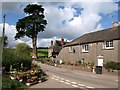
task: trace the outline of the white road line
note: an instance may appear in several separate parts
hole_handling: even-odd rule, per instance
[[[58,81],[60,79],[54,79]]]
[[[57,76],[56,76],[56,78],[61,78]]]
[[[72,83],[65,82],[65,84],[69,84],[70,85]]]
[[[60,82],[65,82],[61,80],[60,80]]]
[[[93,88],[95,87],[87,86],[85,87],[88,88]]]
[[[66,79],[60,78],[61,80],[65,80]]]
[[[86,85],[80,84],[77,85],[81,86],[85,86]]]
[[[82,88],[86,87],[87,88],[93,88],[95,87],[87,86],[86,86],[82,84],[78,84],[75,82],[70,82],[70,80],[66,80],[57,76],[53,75],[49,76],[52,77],[50,78],[60,82],[65,82],[63,83],[70,85],[71,83],[73,87],[77,87]],[[97,77],[95,76],[90,76],[93,77]],[[117,81],[119,80],[114,80]]]
[[[73,84],[78,84],[75,82],[70,82]]]
[[[76,85],[71,85],[74,87],[79,87]]]
[[[51,79],[56,79],[52,77],[51,77]]]
[[[52,76],[56,78],[60,78],[60,77],[53,75]]]
[[[70,82],[69,80],[65,80],[65,81]]]

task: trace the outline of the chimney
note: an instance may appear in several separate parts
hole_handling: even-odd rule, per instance
[[[53,45],[53,41],[51,39],[51,48]]]
[[[119,22],[113,22],[112,25],[113,28],[119,26]]]
[[[63,47],[64,43],[64,38],[62,36],[61,40],[61,44]]]

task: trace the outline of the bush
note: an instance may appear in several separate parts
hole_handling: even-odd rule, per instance
[[[2,78],[2,90],[17,90],[21,88],[29,88],[27,86],[23,84],[16,80],[9,80],[11,79],[7,77],[9,76],[3,75]]]
[[[104,67],[109,71],[110,71],[113,70],[111,71],[116,70],[120,70],[120,62],[116,62],[110,61],[111,62],[106,62],[106,64],[104,64]]]
[[[21,64],[23,64],[23,68],[24,67],[30,68],[32,60],[31,56],[30,55],[31,51],[29,50],[31,50],[29,46],[23,43],[20,43],[19,45],[18,43],[16,49],[14,49],[8,48],[4,49],[3,54],[3,59],[2,63],[4,67],[5,65],[5,71],[9,72],[8,71],[10,70],[10,66],[12,65],[12,67],[18,70],[22,69],[21,68]]]
[[[17,63],[15,62],[19,62],[15,60],[18,60],[16,58],[15,51],[14,50],[9,48],[10,49],[5,48],[7,49],[4,49],[3,54],[3,56],[2,65],[7,68],[5,68],[8,72],[10,68],[10,65],[15,64]]]

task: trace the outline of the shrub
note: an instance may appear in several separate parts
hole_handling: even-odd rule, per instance
[[[104,64],[104,67],[109,71],[110,71],[113,70],[111,71],[116,70],[120,70],[120,62],[116,62],[110,61],[111,62],[106,62],[106,64]]]
[[[16,80],[10,80],[10,77],[9,79],[7,75],[3,75],[2,78],[2,90],[18,90],[20,88],[29,88],[27,86],[23,84]]]
[[[3,58],[2,62],[3,66],[7,67],[5,68],[8,72],[9,71],[10,65],[14,64],[14,62],[15,64],[17,59],[16,58],[15,51],[14,50],[9,48],[10,49],[5,48],[7,49],[4,49],[3,54]]]
[[[81,60],[78,60],[77,63],[80,64],[82,63]]]
[[[30,52],[31,54],[30,50],[31,50],[29,46],[23,43],[20,43],[19,45],[18,43],[16,49],[14,49],[8,48],[4,49],[3,54],[3,62],[2,63],[4,67],[5,65],[5,71],[9,72],[8,71],[10,70],[10,66],[12,65],[12,67],[18,70],[22,69],[21,68],[21,64],[23,64],[23,68],[24,67],[30,68],[32,60],[31,56],[30,58]]]

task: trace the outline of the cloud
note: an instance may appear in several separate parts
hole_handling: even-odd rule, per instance
[[[71,40],[76,38],[86,33],[87,33],[103,29],[106,28],[99,22],[105,17],[103,17],[99,14],[109,14],[113,13],[113,12],[118,10],[118,7],[116,3],[115,2],[111,2],[114,0],[110,0],[112,1],[110,2],[73,2],[61,2],[63,3],[57,2],[46,3],[40,2],[36,2],[36,4],[42,4],[45,9],[45,19],[46,19],[48,23],[44,32],[40,32],[38,35],[38,46],[49,46],[52,39],[54,40],[56,39],[60,40],[61,37],[63,37],[67,39],[67,40]],[[8,28],[6,28],[7,32],[6,33],[10,39],[9,38],[9,42],[10,46],[11,46],[16,43],[21,42],[27,42],[31,47],[32,45],[31,39],[25,37],[17,41],[14,41],[13,35],[14,37],[16,32],[15,30],[15,26],[11,25],[8,24],[8,26],[6,25]],[[27,4],[27,3],[7,3],[3,5],[3,10],[9,11],[13,10],[14,11],[18,10],[18,11],[23,9]],[[10,30],[14,30],[13,32]],[[8,7],[6,6],[7,4],[8,6]],[[110,21],[105,21],[108,22]]]
[[[46,29],[46,31],[38,35],[38,37],[48,38],[52,38],[54,36],[61,38],[59,37],[64,37],[68,39],[71,39],[76,38],[85,33],[91,32],[94,31],[103,29],[102,24],[98,23],[101,21],[102,17],[101,15],[100,17],[101,12],[103,14],[109,14],[117,10],[117,4],[116,4],[113,2],[76,2],[78,3],[75,2],[71,3],[65,3],[61,6],[65,7],[61,9],[61,8],[59,9],[60,4],[56,5],[48,5],[44,6],[45,10],[45,15],[48,22]],[[77,16],[74,15],[77,14],[77,10],[74,8],[82,9],[79,15]],[[76,5],[78,6],[75,6]]]
[[[5,24],[5,34],[8,38],[8,46],[13,47],[15,46],[16,42],[14,38],[16,32],[15,27],[14,25],[10,25],[6,23]],[[3,24],[0,24],[0,36],[2,36]]]

